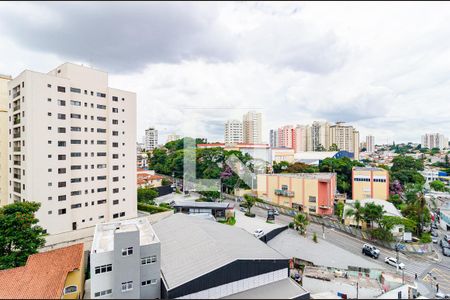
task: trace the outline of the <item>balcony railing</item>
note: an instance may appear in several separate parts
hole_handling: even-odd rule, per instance
[[[13,134],[13,138],[20,138],[21,137],[21,133],[19,132],[20,133],[15,133]]]
[[[18,90],[18,91],[13,93],[13,99],[19,96],[20,96],[20,90]]]
[[[14,105],[13,110],[14,112],[21,109],[21,107],[19,103],[18,105]]]
[[[13,151],[16,152],[20,152],[21,151],[21,147],[19,146],[15,146],[17,147],[13,147]]]
[[[294,197],[294,193],[293,191],[289,191],[280,189],[275,189],[275,195],[287,197]]]
[[[21,161],[19,161],[15,160],[14,163],[14,165],[19,166],[21,166]]]
[[[21,175],[19,174],[14,174],[14,179],[19,179],[20,180],[21,179]]]
[[[21,119],[20,118],[19,116],[18,118],[14,118],[13,124],[16,125],[20,124]]]
[[[21,188],[19,187],[14,187],[14,192],[19,193],[21,193]]]

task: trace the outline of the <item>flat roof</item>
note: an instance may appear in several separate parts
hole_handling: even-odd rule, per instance
[[[179,201],[175,201],[174,207],[183,207],[202,208],[219,208],[226,209],[230,207],[230,203],[222,202],[205,202],[187,201],[183,201],[177,200]]]
[[[384,171],[388,172],[386,170],[382,168],[372,167],[353,167],[353,170],[358,171]]]
[[[114,250],[114,233],[119,233],[128,232],[139,231],[140,241],[141,246],[160,242],[154,231],[147,218],[136,218],[138,219],[133,219],[107,223],[97,224],[95,229],[94,238],[92,245],[91,253],[99,253],[106,252]]]
[[[184,214],[175,214],[154,224],[153,227],[161,242],[161,269],[166,286],[170,290],[192,280],[237,260],[286,260],[288,259],[249,233],[239,227],[223,224]]]
[[[241,292],[224,297],[223,299],[293,299],[305,294],[310,293],[302,287],[291,279],[290,278],[286,278],[274,282]]]
[[[258,174],[258,176],[261,175],[273,176],[288,177],[302,178],[319,179],[330,179],[336,175],[336,173],[278,173],[276,174]]]

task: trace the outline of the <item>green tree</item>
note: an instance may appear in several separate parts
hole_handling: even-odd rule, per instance
[[[338,216],[339,220],[341,221],[343,216],[344,204],[343,202],[339,202],[336,204],[335,215]]]
[[[295,162],[297,163],[289,164],[286,169],[282,170],[281,173],[311,173],[318,172],[318,168],[310,165],[299,162]]]
[[[349,198],[351,198],[352,182],[352,168],[358,166],[364,166],[363,164],[355,160],[352,160],[346,157],[340,158],[327,158],[321,161],[319,165],[319,172],[333,172],[337,173],[337,188],[340,193],[347,193]]]
[[[385,212],[382,205],[377,205],[372,202],[370,202],[365,205],[363,214],[363,218],[367,224],[368,224],[373,228],[374,223],[376,223],[380,226],[381,221]]]
[[[436,191],[446,191],[446,186],[442,181],[436,180],[432,182],[431,181],[430,186],[431,188]]]
[[[418,172],[424,169],[423,161],[419,159],[415,159],[412,157],[403,155],[399,155],[394,158],[392,162],[393,164],[391,168],[391,176],[392,180],[397,180],[403,185],[410,183],[421,184],[425,184],[425,178]]]
[[[158,196],[158,191],[152,188],[138,188],[137,193],[137,201],[141,203],[151,204],[155,204],[153,200]]]
[[[329,151],[340,151],[340,150],[337,145],[338,144],[334,144],[334,143],[329,147]]]
[[[17,202],[0,208],[0,269],[7,269],[25,265],[27,260],[30,255],[37,253],[39,248],[45,245],[44,233],[44,229],[36,224],[39,222],[35,215],[41,204],[33,202]]]
[[[304,213],[303,213],[300,212],[295,215],[294,219],[293,219],[296,230],[302,235],[304,235],[306,234],[307,226],[309,225],[309,221],[307,215]]]
[[[290,165],[289,162],[285,161],[282,161],[278,163],[276,162],[273,163],[273,172],[276,173],[280,173],[287,169],[289,166]]]
[[[248,194],[245,194],[244,197],[244,204],[247,209],[247,211],[246,215],[251,215],[251,209],[254,205],[256,201],[256,197],[253,196]]]
[[[346,216],[354,217],[355,221],[356,221],[357,227],[360,227],[360,223],[364,216],[364,208],[359,201],[356,201],[354,204],[354,208],[352,209],[348,209],[346,212]]]

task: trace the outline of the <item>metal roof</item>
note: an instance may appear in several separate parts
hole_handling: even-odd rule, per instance
[[[241,228],[218,223],[183,214],[175,214],[154,224],[153,227],[161,242],[161,271],[168,290],[172,289],[183,284],[239,259],[246,260],[285,260],[286,258]]]
[[[299,285],[289,278],[284,279],[280,280],[264,285],[251,289],[246,290],[229,296],[224,297],[223,299],[295,299],[300,296],[309,293]]]
[[[222,202],[202,202],[190,201],[186,201],[180,200],[182,201],[175,201],[175,203],[172,207],[183,207],[202,208],[215,208],[215,209],[219,208],[226,209],[230,207],[230,203]]]

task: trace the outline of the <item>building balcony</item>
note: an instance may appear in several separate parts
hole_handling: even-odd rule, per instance
[[[279,196],[290,197],[294,197],[294,192],[292,191],[285,190],[279,189],[275,189],[275,195]]]
[[[19,90],[13,93],[13,99],[19,96],[20,96],[20,90]]]
[[[14,174],[14,179],[16,179],[20,180],[21,179],[21,175],[19,174]]]
[[[20,138],[21,137],[21,133],[19,132],[20,133],[15,133],[13,134],[13,138]]]
[[[16,161],[15,159],[14,164],[16,166],[21,166],[21,161]]]
[[[16,105],[14,105],[13,110],[13,112],[20,110],[21,108],[20,104]]]
[[[21,193],[21,188],[19,187],[14,187],[14,192],[19,193]]]
[[[21,120],[19,116],[18,118],[14,118],[13,123],[15,125],[16,125],[20,124]]]
[[[21,147],[19,146],[17,147],[13,147],[13,151],[16,152],[20,152],[21,151]]]

